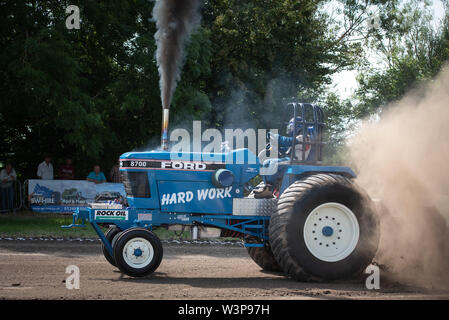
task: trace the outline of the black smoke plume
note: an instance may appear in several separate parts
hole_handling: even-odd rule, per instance
[[[191,34],[199,24],[200,20],[200,0],[157,0],[153,10],[153,18],[156,23],[157,30],[155,36],[157,47],[156,56],[160,77],[160,83],[162,106],[165,110],[170,107],[172,96],[175,90],[177,82],[180,78],[180,73],[185,57],[184,48],[189,39]]]

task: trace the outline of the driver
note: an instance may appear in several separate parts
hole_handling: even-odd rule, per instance
[[[287,136],[283,136],[269,132],[270,138],[270,144],[278,146],[279,158],[269,159],[265,160],[263,165],[265,169],[283,162],[289,161],[290,159],[293,137],[296,138],[294,155],[296,160],[302,161],[303,151],[303,143],[304,139],[302,130],[303,126],[303,121],[301,117],[297,115],[296,120],[296,127],[295,124],[294,118],[290,119],[286,129]],[[277,169],[275,173],[271,175],[264,175],[264,187],[254,190],[254,198],[272,198],[274,189],[283,175],[287,166],[280,165]],[[310,144],[305,144],[305,159],[307,159],[310,152],[311,146]],[[310,141],[310,135],[306,132],[305,142]]]

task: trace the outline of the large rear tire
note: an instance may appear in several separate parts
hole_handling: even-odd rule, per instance
[[[154,233],[144,228],[132,228],[122,232],[120,236],[117,239],[113,248],[115,261],[118,268],[124,273],[132,277],[142,277],[153,273],[158,267],[162,261],[163,253],[162,243]]]
[[[271,216],[269,228],[270,241],[274,256],[285,273],[298,281],[346,279],[360,274],[370,264],[376,253],[379,241],[379,221],[369,196],[350,180],[342,176],[331,174],[315,174],[297,181],[287,188],[280,198],[278,204],[278,211]]]

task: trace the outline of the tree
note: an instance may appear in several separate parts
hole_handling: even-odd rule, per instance
[[[274,1],[260,0],[252,1],[219,0],[206,2],[204,13],[204,24],[210,27],[214,55],[211,61],[212,74],[207,89],[215,108],[211,120],[218,125],[241,127],[249,126],[271,128],[278,128],[283,120],[281,116],[285,112],[278,112],[282,99],[298,96],[305,100],[313,100],[329,81],[332,74],[354,63],[359,46],[340,41],[336,31],[328,28],[328,16],[323,7],[328,1],[307,0],[303,1]]]
[[[376,37],[372,38],[368,45],[368,49],[373,50],[380,53],[380,64],[385,66],[384,68],[363,66],[359,78],[360,87],[355,98],[359,101],[354,111],[358,119],[378,111],[379,108],[387,106],[391,102],[400,99],[407,91],[423,82],[432,78],[440,71],[443,65],[449,58],[449,11],[446,5],[446,17],[437,30],[434,26],[429,2],[410,0],[404,4],[402,8],[385,12],[381,17],[381,26],[377,31]]]
[[[24,177],[31,178],[35,176],[35,169],[45,153],[51,153],[56,160],[68,155],[75,160],[77,178],[84,178],[94,163],[100,163],[106,171],[116,162],[120,153],[147,145],[152,137],[159,136],[160,130],[161,109],[157,70],[154,57],[155,45],[154,39],[155,25],[151,19],[153,3],[145,0],[85,1],[80,5],[81,29],[66,30],[65,24],[67,1],[44,1],[10,1],[1,3],[0,22],[1,26],[0,41],[2,47],[0,67],[0,92],[3,96],[0,117],[0,141],[0,159],[9,158]],[[211,105],[200,87],[203,75],[209,72],[208,60],[210,56],[207,30],[197,34],[192,41],[185,66],[188,71],[177,94],[177,102],[173,107],[189,113],[195,108],[204,109]]]
[[[347,23],[346,30],[351,30],[348,39],[362,42],[363,54],[358,64],[354,66],[358,71],[359,88],[354,95],[348,99],[342,100],[335,94],[329,91],[320,98],[327,107],[329,126],[328,136],[329,142],[326,151],[326,161],[334,163],[341,163],[340,154],[344,152],[346,138],[351,132],[360,119],[376,114],[391,103],[399,99],[407,92],[421,83],[434,77],[449,58],[449,5],[445,6],[446,15],[439,27],[435,28],[431,10],[431,2],[425,1],[409,0],[405,2],[391,1],[342,1],[347,5],[346,10],[354,18],[347,21],[360,21],[356,23]],[[379,19],[379,25],[375,28],[367,28],[362,22],[373,16],[373,11]]]
[[[449,32],[447,18],[443,31],[435,32],[429,27],[429,17],[412,6],[402,7],[401,1],[365,0],[295,0],[268,1],[206,0],[204,4],[202,26],[193,36],[186,49],[185,62],[171,108],[170,127],[191,126],[191,120],[202,119],[205,127],[280,128],[291,112],[279,109],[283,99],[293,97],[306,101],[322,103],[329,116],[331,151],[336,151],[349,122],[376,111],[378,106],[399,97],[411,84],[435,74],[448,57]],[[154,54],[156,48],[154,39],[155,25],[152,19],[153,2],[145,0],[84,1],[80,4],[81,28],[68,30],[65,25],[67,1],[44,0],[40,1],[9,1],[0,3],[0,43],[2,47],[0,67],[0,159],[12,161],[23,178],[35,177],[36,167],[45,153],[51,153],[57,162],[67,155],[74,159],[77,178],[84,178],[94,163],[99,163],[106,172],[123,152],[159,147],[161,116],[159,80]],[[332,75],[339,71],[356,67],[361,71],[361,88],[354,101],[342,101],[327,89]],[[374,52],[385,61],[383,70],[369,68],[368,59],[361,59]],[[367,31],[366,23],[374,12],[380,13],[381,28]],[[335,16],[328,9],[332,3],[340,3]]]

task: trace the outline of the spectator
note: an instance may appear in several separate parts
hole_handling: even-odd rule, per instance
[[[39,179],[49,180],[53,180],[54,176],[53,166],[52,165],[50,161],[51,161],[51,157],[49,156],[45,156],[45,158],[43,162],[39,164],[37,172],[37,175]]]
[[[9,211],[13,209],[14,191],[13,184],[16,179],[16,173],[13,168],[11,163],[6,163],[5,167],[0,173],[0,186],[2,198],[2,210],[6,210]]]
[[[104,173],[100,171],[100,167],[99,165],[95,165],[92,172],[90,172],[86,179],[97,184],[103,183],[107,181],[106,180]]]
[[[72,159],[68,158],[67,158],[65,162],[65,165],[62,166],[59,171],[59,178],[65,180],[71,180],[75,179],[74,169],[72,165]]]
[[[120,183],[120,176],[119,165],[117,164],[113,166],[110,171],[110,178],[111,182],[118,183]]]

